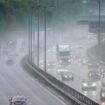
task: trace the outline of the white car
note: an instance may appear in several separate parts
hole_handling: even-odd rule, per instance
[[[22,96],[15,96],[11,97],[11,99],[9,99],[9,105],[27,105],[27,98]]]
[[[57,74],[60,75],[61,75],[62,71],[64,74],[64,72],[68,72],[68,69],[57,69]]]
[[[82,90],[85,91],[95,91],[96,89],[96,82],[89,80],[83,80],[82,83]]]
[[[88,72],[88,76],[91,80],[96,81],[96,82],[101,80],[101,75],[100,71],[96,70],[92,70]]]

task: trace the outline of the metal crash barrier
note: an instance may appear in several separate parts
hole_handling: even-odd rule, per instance
[[[34,71],[38,76],[50,85],[55,89],[61,93],[63,95],[70,99],[72,103],[72,105],[99,105],[99,104],[90,99],[79,92],[63,83],[55,78],[49,74],[48,74],[39,68],[32,62],[30,62],[27,58],[29,57],[25,57],[23,61],[25,65],[25,67],[26,65],[28,69],[29,67],[29,69]]]

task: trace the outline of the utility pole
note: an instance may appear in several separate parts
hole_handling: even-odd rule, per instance
[[[44,7],[44,69],[46,73],[46,7]]]
[[[39,14],[39,8],[38,6],[37,17],[37,65],[39,68],[39,17],[40,19]]]
[[[29,21],[29,25],[27,26],[29,26],[28,35],[28,53],[29,57],[28,60],[32,62],[32,9],[29,8],[29,9],[28,13],[29,11],[28,16],[29,20],[27,21]]]
[[[99,11],[98,18],[98,34],[97,35],[98,45],[100,45],[100,35],[101,37],[100,31],[101,33],[100,28],[101,22],[100,21],[101,9],[100,10],[101,5],[101,1],[99,0],[98,0],[98,9],[99,7],[98,13]]]

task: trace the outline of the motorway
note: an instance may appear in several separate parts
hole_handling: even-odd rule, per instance
[[[22,51],[22,52],[18,50],[19,51],[15,53],[17,54],[16,57],[14,59],[14,64],[12,65],[7,65],[6,62],[8,58],[7,55],[2,54],[1,56],[0,63],[0,68],[1,66],[0,71],[0,105],[9,105],[9,99],[13,96],[17,95],[21,95],[27,97],[28,101],[28,104],[26,105],[65,105],[65,103],[58,98],[49,91],[44,87],[36,80],[34,79],[36,78],[32,78],[29,74],[28,75],[25,71],[21,66],[20,62],[22,58],[23,58],[27,51]],[[5,40],[4,41],[5,43]]]
[[[64,68],[69,69],[74,75],[74,81],[72,81],[68,82],[70,81],[63,82],[66,84],[75,89],[86,96],[90,98],[96,102],[100,103],[101,105],[100,97],[101,81],[97,83],[97,87],[96,91],[93,92],[89,91],[91,92],[86,91],[88,92],[83,92],[81,88],[82,84],[82,80],[86,79],[88,78],[88,74],[89,70],[87,66],[88,65],[84,65],[79,62],[78,61],[79,57],[81,59],[87,60],[88,58],[86,54],[89,47],[90,49],[91,47],[96,45],[97,43],[96,35],[94,34],[92,34],[88,32],[88,28],[87,26],[85,27],[78,26],[76,27],[74,32],[73,33],[71,29],[71,34],[75,35],[76,38],[77,39],[72,41],[71,37],[67,35],[65,35],[62,37],[62,41],[60,42],[58,39],[60,38],[56,38],[55,41],[54,45],[50,47],[48,47],[47,52],[47,56],[49,56],[49,54],[52,58],[53,54],[52,57],[49,52],[53,52],[54,55],[56,55],[56,47],[54,50],[54,48],[57,42],[58,43],[62,43],[60,44],[65,43],[63,44],[68,43],[69,43],[71,47],[71,55],[77,57],[77,59],[73,58],[71,58],[71,65],[68,67],[65,66]],[[59,69],[59,68],[58,64],[55,69],[53,69],[47,70],[47,72],[54,76],[56,78],[60,80],[61,81],[62,81],[61,76],[57,75],[57,69]],[[39,54],[42,56],[43,56],[43,54]],[[81,46],[80,48],[77,46]],[[44,57],[40,58],[43,59],[43,58]],[[49,41],[50,43],[50,38]],[[42,68],[43,70],[43,65]],[[103,103],[101,104],[103,105]]]
[[[29,103],[32,105],[65,105],[65,103],[55,96],[41,85],[40,83],[25,72],[21,67],[20,62],[22,58],[26,53],[23,53],[28,51],[18,51],[17,49],[17,55],[15,59],[14,57],[14,65],[11,66],[6,64],[7,58],[8,58],[7,55],[2,55],[0,62],[0,66],[2,67],[0,70],[0,92],[1,97],[0,99],[0,103],[3,105],[8,105],[8,102],[9,98],[15,95],[21,95],[25,96],[29,99]],[[96,37],[95,36],[91,39],[88,38],[88,34],[89,35],[91,36],[87,30],[87,26],[86,29],[82,30],[83,26],[82,28],[78,27],[76,27],[75,31],[70,33],[72,36],[72,34],[75,36],[73,40],[71,37],[71,36],[66,35],[61,39],[65,39],[64,40],[60,42],[57,40],[55,40],[55,45],[57,43],[70,43],[71,47],[71,53],[73,56],[77,56],[79,58],[85,58],[87,59],[86,53],[87,49],[93,46],[97,43]],[[77,59],[72,58],[72,62],[71,66],[66,69],[68,69],[72,72],[74,73],[74,81],[68,82],[63,82],[66,84],[72,87],[82,93],[88,97],[90,97],[95,101],[101,103],[100,100],[99,95],[100,89],[100,85],[101,84],[97,85],[97,91],[94,93],[89,92],[85,93],[82,92],[81,87],[81,82],[82,80],[87,78],[88,68],[85,66],[79,63]],[[57,70],[56,69],[47,71],[49,73],[60,80],[61,80],[60,76],[57,75]],[[49,42],[46,44],[48,44],[47,48],[47,57],[50,50],[54,49],[55,46],[53,46],[50,44],[49,43],[51,43],[51,41],[54,41],[54,39],[52,40],[49,39]],[[43,55],[44,54],[40,53],[40,58],[43,59]],[[83,47],[78,49],[77,47],[79,44]],[[57,38],[56,39],[60,39],[58,38]],[[75,39],[76,37],[76,41]],[[35,60],[36,62],[36,59]]]

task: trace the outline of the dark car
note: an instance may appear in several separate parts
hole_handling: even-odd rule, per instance
[[[61,75],[62,81],[73,81],[74,79],[73,73],[72,73],[68,71],[64,72],[62,72]]]
[[[47,65],[47,70],[51,70],[56,69],[57,64],[55,60],[48,60]]]

